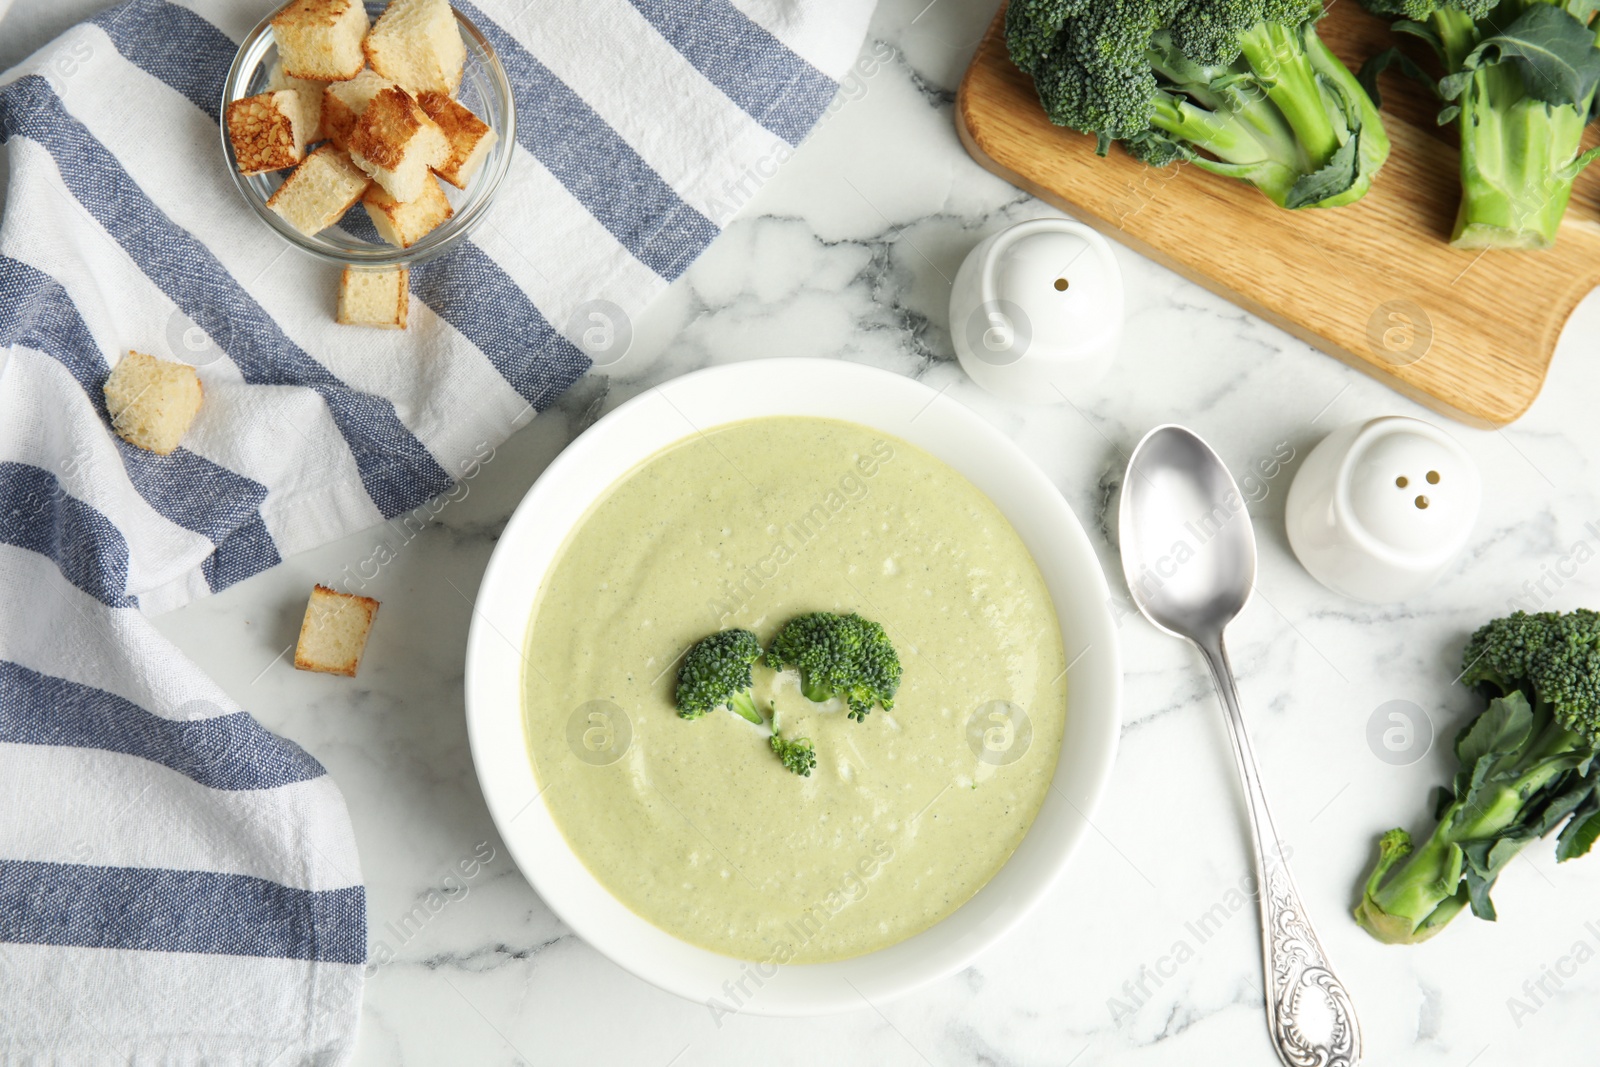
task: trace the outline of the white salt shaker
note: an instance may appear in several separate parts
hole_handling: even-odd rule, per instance
[[[965,259],[954,281],[949,306],[951,336],[962,367],[979,385],[1003,399],[1021,403],[1062,403],[1079,390],[1103,377],[1113,360],[1122,334],[1124,295],[1121,273],[1109,242],[1093,229],[1066,218],[1043,218],[1017,224],[982,241]]]
[[[1310,452],[1290,487],[1286,504],[1287,539],[1302,564],[1313,577],[1335,592],[1371,603],[1398,602],[1426,590],[1440,577],[1469,540],[1480,508],[1481,484],[1475,464],[1455,440],[1432,424],[1408,417],[1390,416],[1348,425],[1332,433]]]

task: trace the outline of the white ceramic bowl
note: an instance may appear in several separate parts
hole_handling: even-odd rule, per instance
[[[836,360],[776,359],[728,365],[688,375],[641,394],[595,424],[560,455],[529,490],[498,542],[480,587],[468,642],[465,679],[467,719],[473,756],[488,808],[515,862],[553,911],[587,942],[630,972],[662,988],[699,1002],[728,1001],[724,986],[755,967],[679,940],[639,917],[609,894],[578,858],[545,807],[527,752],[521,712],[523,642],[538,588],[572,528],[617,479],[667,445],[713,425],[759,416],[817,416],[853,421],[899,437],[938,457],[977,484],[1006,515],[1035,558],[1055,604],[1070,667],[1067,723],[1054,783],[1032,828],[1010,860],[972,900],[935,926],[891,947],[842,962],[776,967],[742,1011],[772,1015],[804,1015],[856,1009],[891,998],[959,970],[1024,917],[1049,892],[1084,833],[1111,770],[1119,733],[1121,679],[1117,638],[1108,607],[1109,592],[1090,541],[1056,488],[1012,442],[966,407],[908,378]]]

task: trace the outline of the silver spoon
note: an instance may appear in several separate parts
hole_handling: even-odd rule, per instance
[[[1165,425],[1150,431],[1135,449],[1124,478],[1119,515],[1121,558],[1132,600],[1147,619],[1164,632],[1191,640],[1204,656],[1221,695],[1243,789],[1254,843],[1269,1029],[1278,1056],[1287,1067],[1351,1067],[1361,1059],[1361,1033],[1348,992],[1332,970],[1305,913],[1286,866],[1247,733],[1223,639],[1224,630],[1250,599],[1256,572],[1256,543],[1243,496],[1222,461],[1198,436],[1181,426]]]

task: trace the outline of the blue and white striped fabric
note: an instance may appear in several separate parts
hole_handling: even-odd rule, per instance
[[[514,165],[489,217],[461,249],[413,271],[411,325],[403,334],[338,327],[331,314],[338,269],[290,253],[237,198],[218,147],[217,105],[237,41],[268,12],[262,0],[130,0],[66,34],[0,79],[0,134],[11,178],[0,242],[0,1060],[9,1063],[334,1063],[348,1057],[354,1038],[366,952],[365,893],[345,805],[323,768],[295,744],[266,732],[143,618],[246,579],[292,554],[422,506],[589,368],[563,327],[583,303],[606,299],[633,315],[697,257],[751,188],[819,119],[858,51],[871,3],[843,0],[456,0],[493,42],[513,81],[521,114]],[[101,390],[110,368],[130,349],[200,363],[206,403],[180,449],[165,458],[127,446],[110,432]]]

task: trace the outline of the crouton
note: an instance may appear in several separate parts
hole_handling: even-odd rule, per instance
[[[313,135],[300,94],[292,90],[272,91],[230,102],[225,112],[228,133],[239,171],[247,175],[265,173],[295,166],[304,158],[308,135]]]
[[[381,90],[395,87],[393,83],[370,70],[364,70],[352,80],[329,83],[324,90],[321,111],[321,135],[340,148],[349,149],[348,141],[357,120],[373,97]]]
[[[432,90],[453,94],[459,86],[466,54],[460,31],[448,0],[392,0],[363,42],[363,49],[372,69],[413,93]]]
[[[393,270],[364,270],[346,267],[341,276],[337,321],[342,324],[404,330],[407,325],[409,297],[409,271],[404,268]]]
[[[408,93],[399,87],[379,91],[363,111],[349,137],[349,153],[352,161],[398,201],[410,201],[422,195],[431,168],[444,165],[450,154],[449,143],[440,129]]]
[[[280,63],[286,76],[315,81],[332,81],[352,79],[365,65],[362,43],[370,25],[362,0],[292,0],[271,20]]]
[[[401,202],[395,199],[376,183],[363,195],[362,203],[375,228],[384,240],[398,247],[408,248],[453,215],[453,209],[436,178],[428,174],[423,184],[423,192],[413,200]]]
[[[450,143],[450,155],[443,165],[435,168],[437,174],[458,188],[465,189],[471,177],[480,167],[497,139],[495,132],[467,108],[445,93],[427,90],[417,96],[418,103],[440,128]]]
[[[371,183],[366,174],[352,163],[349,154],[326,143],[309,155],[290,175],[267,202],[267,206],[304,235],[312,236],[336,222],[363,194]]]
[[[114,368],[104,386],[104,395],[113,430],[133,446],[167,456],[176,449],[201,406],[203,389],[196,371],[187,364],[163,360],[131,350]]]
[[[374,599],[340,592],[318,584],[314,588],[307,605],[297,644],[294,664],[297,669],[337,674],[349,677],[355,676],[379,603]]]
[[[299,94],[305,120],[306,135],[305,139],[308,144],[325,138],[321,130],[322,100],[326,82],[289,77],[283,73],[281,62],[275,62],[269,69],[268,88],[272,90],[293,90]]]

